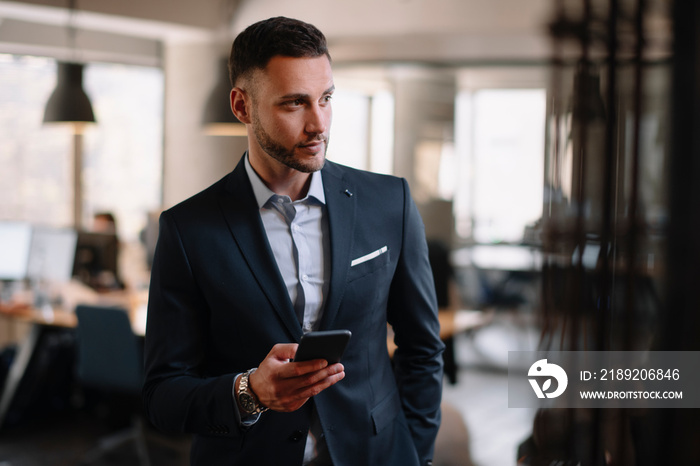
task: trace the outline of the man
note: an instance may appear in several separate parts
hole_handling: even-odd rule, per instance
[[[145,401],[151,421],[162,430],[194,433],[191,458],[194,465],[388,465],[405,466],[430,464],[440,418],[442,364],[435,296],[423,226],[404,180],[350,169],[325,161],[331,118],[331,102],[334,86],[325,38],[314,26],[281,16],[251,25],[235,39],[230,58],[232,110],[247,127],[249,149],[233,172],[204,191],[163,213],[152,273],[147,327]],[[310,330],[349,329],[353,334],[341,363],[328,365],[324,360],[292,362],[300,337]],[[397,348],[392,364],[387,352],[387,321],[393,326]]]

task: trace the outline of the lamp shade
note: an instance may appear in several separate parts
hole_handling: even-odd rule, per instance
[[[58,62],[58,78],[57,85],[47,102],[43,119],[44,123],[55,122],[95,122],[95,118],[90,100],[83,88],[83,64]]]
[[[242,136],[246,135],[245,125],[240,122],[234,115],[230,106],[230,99],[231,85],[228,76],[228,60],[225,58],[219,62],[217,81],[215,86],[209,96],[204,110],[203,123],[205,133],[209,135],[221,135]]]

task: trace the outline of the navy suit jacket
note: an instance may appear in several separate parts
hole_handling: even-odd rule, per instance
[[[161,430],[193,433],[192,464],[206,466],[227,465],[301,465],[313,403],[317,410],[335,466],[422,465],[429,463],[440,421],[443,345],[439,337],[436,300],[422,222],[404,179],[360,171],[327,162],[322,172],[330,234],[331,256],[330,286],[321,321],[321,329],[350,329],[353,334],[343,359],[346,377],[293,413],[265,412],[254,426],[241,428],[232,390],[234,375],[258,365],[276,343],[298,342],[303,333],[266,236],[242,159],[235,170],[207,189],[163,213],[151,277],[146,340],[146,378],[143,394],[150,419]],[[387,321],[393,326],[397,349],[391,361],[387,350]],[[386,252],[353,266],[351,261],[387,247]]]

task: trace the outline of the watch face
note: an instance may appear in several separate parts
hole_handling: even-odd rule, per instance
[[[242,406],[246,412],[251,413],[256,409],[256,405],[255,401],[253,397],[246,393],[241,393],[239,396],[239,400]]]

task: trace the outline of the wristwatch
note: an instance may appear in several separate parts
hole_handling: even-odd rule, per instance
[[[255,415],[268,410],[269,408],[262,406],[255,395],[249,387],[249,377],[258,368],[253,368],[242,374],[237,393],[239,402],[244,411],[249,415]]]

